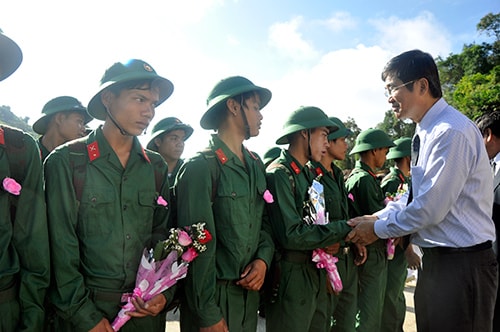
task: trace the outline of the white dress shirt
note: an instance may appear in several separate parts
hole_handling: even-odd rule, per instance
[[[416,133],[420,138],[420,150],[417,164],[411,167],[413,198],[412,202],[406,206],[407,195],[399,201],[390,203],[387,207],[375,214],[379,217],[374,226],[376,235],[381,238],[389,238],[412,234],[411,242],[424,248],[440,246],[453,247],[469,247],[495,238],[495,228],[491,218],[493,198],[493,191],[489,161],[482,137],[476,125],[465,116],[446,103],[444,99],[439,99],[424,116],[416,128]]]

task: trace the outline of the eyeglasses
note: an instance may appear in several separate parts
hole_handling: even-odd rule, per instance
[[[415,82],[415,80],[414,80],[407,82],[398,86],[393,87],[389,85],[385,87],[385,96],[388,97],[392,96],[393,93],[399,89],[407,85]]]

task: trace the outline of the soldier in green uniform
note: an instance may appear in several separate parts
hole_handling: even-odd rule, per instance
[[[384,207],[385,195],[380,186],[375,171],[384,165],[389,148],[395,146],[387,134],[378,129],[367,129],[358,135],[355,145],[350,154],[359,154],[360,158],[346,181],[346,187],[349,193],[349,201],[350,217],[370,215]],[[386,282],[387,270],[387,249],[385,240],[380,240],[366,247],[368,254],[365,264],[358,267],[359,279],[359,292],[358,297],[359,319],[358,331],[364,331],[371,332],[380,330],[382,312]]]
[[[212,136],[208,148],[183,164],[177,176],[174,192],[176,196],[179,227],[203,221],[213,236],[213,241],[207,244],[207,250],[191,263],[185,282],[184,295],[181,299],[180,314],[181,331],[257,331],[257,311],[259,304],[259,290],[263,284],[266,272],[272,260],[274,248],[271,232],[264,217],[266,186],[264,167],[259,157],[245,148],[243,141],[259,134],[262,118],[261,111],[271,99],[271,91],[255,85],[243,76],[233,76],[222,80],[215,85],[207,99],[208,108],[200,120],[201,128],[217,130]]]
[[[402,332],[406,309],[406,303],[404,295],[404,289],[405,281],[407,276],[408,262],[411,261],[411,267],[414,268],[420,264],[420,257],[414,253],[411,244],[404,251],[402,241],[396,239],[394,257],[388,261],[387,282],[382,316],[381,331],[392,332]],[[411,147],[411,138],[407,137],[403,137],[394,141],[395,146],[390,149],[386,157],[387,160],[394,160],[394,166],[390,167],[390,172],[383,179],[381,183],[381,188],[388,198],[388,200],[397,200],[403,193],[407,191],[410,183]]]
[[[274,287],[279,286],[275,295],[266,305],[266,325],[268,331],[327,331],[330,327],[330,313],[328,309],[327,277],[324,269],[318,269],[312,259],[312,250],[322,248],[331,253],[331,247],[342,240],[350,230],[345,222],[332,222],[325,225],[307,224],[304,220],[304,202],[309,200],[308,189],[316,176],[306,165],[309,160],[320,161],[328,147],[328,134],[338,128],[320,108],[309,106],[303,106],[291,113],[284,125],[282,135],[275,143],[279,145],[289,144],[288,149],[282,151],[280,157],[268,166],[267,171],[268,186],[275,200],[269,207],[269,215],[277,248],[275,278]]]
[[[20,130],[0,124],[0,289],[0,331],[41,331],[44,324],[44,298],[49,284],[50,272],[49,247],[43,186],[42,168],[40,154],[35,141],[32,137]],[[22,52],[18,45],[0,31],[0,82],[8,77],[18,68],[22,61]]]
[[[149,64],[141,60],[131,60],[124,63],[117,62],[106,71],[101,80],[101,90],[89,101],[88,112],[97,119],[105,123],[85,137],[60,146],[46,159],[45,166],[46,194],[53,270],[53,283],[50,292],[50,299],[57,312],[54,323],[56,331],[113,331],[110,324],[120,309],[123,293],[129,292],[134,288],[136,275],[143,250],[152,246],[167,237],[169,208],[156,203],[159,195],[169,201],[169,189],[166,164],[159,154],[142,148],[136,136],[142,134],[154,116],[156,107],[165,101],[173,92],[173,84],[168,80],[159,76]],[[133,317],[120,331],[165,331],[165,315],[163,309],[170,297],[169,289],[164,294],[157,295],[146,303],[139,299],[132,300],[137,311],[128,313]]]
[[[48,154],[58,146],[68,141],[82,137],[86,135],[85,129],[85,125],[93,119],[87,112],[86,108],[76,98],[69,96],[61,96],[50,100],[44,106],[42,110],[42,116],[34,123],[32,127],[35,132],[42,135],[37,141],[43,160],[47,158]]]
[[[193,129],[190,125],[182,123],[182,121],[175,117],[169,117],[161,120],[154,126],[151,134],[151,138],[147,145],[147,148],[160,154],[168,164],[168,175],[170,184],[173,185],[177,173],[184,161],[181,157],[184,150],[185,141],[192,135]]]
[[[334,160],[344,160],[347,152],[348,146],[345,138],[353,133],[345,126],[341,120],[335,117],[329,119],[337,125],[339,129],[329,134],[328,137],[329,145],[326,154],[321,158],[321,162],[310,162],[311,169],[318,175],[321,174],[321,182],[324,186],[325,200],[330,222],[344,222],[349,219],[348,198],[342,170],[334,164]],[[329,312],[333,318],[332,331],[355,331],[356,323],[358,288],[358,278],[357,267],[363,260],[359,261],[356,256],[358,249],[353,247],[348,243],[343,240],[339,242],[339,247],[334,254],[338,259],[337,268],[342,281],[343,288],[340,294],[330,294],[331,308]],[[365,247],[359,247],[363,252],[359,253],[366,259]]]

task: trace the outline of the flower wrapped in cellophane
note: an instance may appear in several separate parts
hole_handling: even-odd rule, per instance
[[[320,174],[312,183],[308,191],[309,196],[309,200],[306,204],[306,215],[304,216],[304,220],[307,224],[324,225],[329,222],[328,216],[328,212],[326,212],[325,205],[323,186],[319,181],[321,177]],[[326,253],[323,249],[319,248],[313,250],[312,261],[316,263],[316,268],[323,268],[326,270],[329,281],[335,294],[339,294],[343,287],[341,279],[337,269],[336,264],[338,262],[338,258]]]
[[[202,252],[206,250],[206,245],[212,238],[211,234],[205,228],[205,223],[198,223],[191,226],[182,228],[171,228],[169,236],[166,240],[158,242],[155,247],[149,250],[145,249],[143,253],[136,277],[136,282],[135,287],[132,293],[122,295],[126,302],[122,307],[112,324],[113,331],[117,331],[132,317],[125,313],[136,310],[131,301],[132,298],[140,298],[145,301],[147,301],[171,287],[179,280],[186,276],[189,264],[193,260]]]
[[[401,183],[398,189],[395,193],[386,193],[386,197],[384,201],[385,206],[386,205],[393,201],[394,202],[398,201],[407,191],[408,189],[408,184],[404,183]],[[391,261],[394,257],[395,251],[395,238],[388,238],[386,242],[386,247],[387,259]]]

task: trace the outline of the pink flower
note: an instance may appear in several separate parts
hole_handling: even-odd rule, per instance
[[[14,195],[20,195],[20,192],[22,188],[20,184],[15,181],[14,179],[7,177],[2,182],[4,190]]]
[[[181,256],[184,261],[189,263],[190,262],[195,259],[198,255],[197,251],[193,247],[189,247],[186,251],[187,252],[184,252],[182,256]]]
[[[268,203],[273,203],[274,201],[273,196],[270,192],[270,191],[266,189],[263,195],[264,200]]]
[[[349,192],[348,197],[352,202],[354,202],[354,197],[352,193],[350,193]]]
[[[179,244],[182,246],[189,246],[191,243],[192,245],[192,240],[188,233],[182,230],[179,230],[178,237]]]
[[[162,206],[166,207],[168,203],[167,202],[161,195],[159,196],[158,196],[157,200],[157,204]]]

